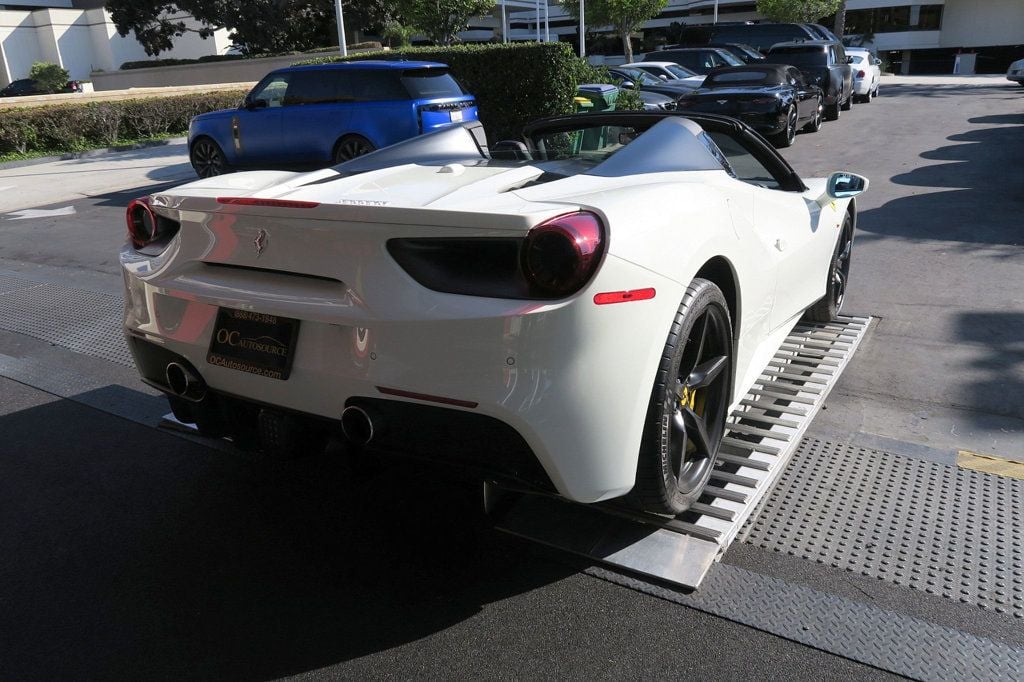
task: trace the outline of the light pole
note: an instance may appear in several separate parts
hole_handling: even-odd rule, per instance
[[[586,57],[585,36],[585,10],[584,8],[585,0],[580,0],[579,5],[580,20],[579,27],[579,53],[580,57]]]
[[[345,37],[343,11],[342,8],[342,0],[335,0],[335,5],[337,22],[337,26],[339,41],[340,53],[342,57],[347,56],[347,46]]]

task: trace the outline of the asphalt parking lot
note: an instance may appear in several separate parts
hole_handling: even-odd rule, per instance
[[[119,356],[99,353],[102,337],[71,337],[53,324],[70,310],[117,319],[121,284],[116,254],[123,237],[123,209],[131,197],[189,176],[180,145],[110,159],[117,171],[96,159],[0,170],[0,299],[18,298],[0,319],[0,674],[8,679],[98,678],[444,678],[493,677],[785,679],[877,679],[902,669],[866,648],[857,656],[824,634],[813,647],[802,634],[815,627],[792,613],[770,613],[782,626],[767,628],[711,608],[692,607],[599,579],[585,562],[493,532],[481,513],[478,488],[448,472],[392,465],[357,468],[331,454],[281,465],[155,429],[164,405]],[[809,433],[809,438],[884,451],[894,464],[929,462],[941,472],[955,471],[955,452],[966,450],[1024,461],[1024,237],[1020,217],[1024,204],[1024,89],[996,79],[883,82],[881,99],[856,106],[816,135],[800,135],[785,155],[804,177],[845,169],[869,176],[873,186],[859,201],[860,218],[847,311],[879,318]],[[785,500],[769,499],[763,520],[713,571],[742,571],[776,581],[780,595],[802,590],[909,618],[960,638],[1020,652],[1020,591],[1002,612],[975,599],[958,601],[858,565],[810,560],[764,541]],[[1024,563],[1019,541],[1002,556],[1010,565]]]

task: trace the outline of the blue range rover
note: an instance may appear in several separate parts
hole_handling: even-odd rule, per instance
[[[270,73],[253,88],[240,108],[197,115],[189,126],[190,163],[200,177],[209,177],[239,168],[320,167],[339,163],[393,143],[455,123],[477,119],[477,105],[450,74],[447,65],[430,62],[400,61],[361,61],[285,68]]]

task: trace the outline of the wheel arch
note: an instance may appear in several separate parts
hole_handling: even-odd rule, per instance
[[[360,138],[371,144],[375,149],[379,149],[380,145],[377,142],[364,132],[359,132],[351,130],[340,133],[333,143],[330,151],[332,160],[333,159],[340,144],[347,138]]]
[[[723,256],[715,256],[704,263],[698,270],[694,277],[706,279],[714,283],[722,292],[726,300],[732,323],[733,338],[735,344],[740,334],[740,328],[741,306],[739,285],[735,270],[731,262]]]

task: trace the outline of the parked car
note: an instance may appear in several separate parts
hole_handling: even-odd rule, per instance
[[[631,494],[635,503],[654,512],[677,514],[697,501],[713,470],[728,418],[800,316],[819,321],[835,320],[845,299],[856,220],[854,197],[867,188],[867,179],[846,172],[804,181],[752,128],[726,116],[616,111],[551,117],[527,125],[518,146],[523,158],[492,160],[479,122],[451,126],[314,173],[262,172],[204,179],[133,201],[127,208],[129,239],[120,253],[126,300],[124,328],[142,380],[170,396],[175,416],[211,436],[230,433],[236,442],[282,458],[310,452],[334,431],[358,448],[450,461],[495,480],[552,491],[577,502],[592,503]]]
[[[717,43],[710,43],[707,47],[713,47],[727,50],[746,64],[752,64],[766,61],[766,57],[763,53],[752,46],[740,43]]]
[[[798,129],[802,128],[810,132],[816,132],[822,127],[823,93],[819,87],[807,84],[799,70],[792,66],[768,64],[717,69],[709,74],[699,89],[681,98],[676,108],[688,113],[695,112],[721,114],[736,117],[767,137],[778,147],[789,147],[793,142]]]
[[[662,94],[675,98],[691,91],[699,86],[692,83],[679,80],[663,80],[652,75],[646,71],[638,68],[622,67],[610,67],[609,74],[614,78],[619,79],[622,87],[631,88],[636,88],[640,90]]]
[[[744,62],[727,51],[717,48],[698,47],[700,48],[680,48],[663,50],[647,53],[643,61],[659,62],[668,61],[677,63],[699,75],[706,75],[712,70],[727,66],[742,66]]]
[[[35,79],[19,79],[12,82],[1,90],[0,88],[0,97],[5,97],[28,96],[50,94],[56,94],[55,92],[46,90]],[[59,92],[67,93],[82,92],[83,88],[81,82],[73,80],[67,82],[63,89]]]
[[[644,110],[649,111],[656,111],[660,110],[669,111],[677,109],[676,98],[663,94],[647,91],[640,90],[639,93]]]
[[[836,36],[826,28],[818,24],[798,23],[783,23],[766,22],[762,23],[719,23],[712,28],[708,43],[737,43],[749,45],[764,53],[776,43],[791,42],[803,40],[822,40],[837,41]]]
[[[341,162],[422,133],[477,118],[476,102],[450,74],[447,65],[430,62],[404,61],[361,61],[286,68],[271,72],[253,88],[239,108],[202,114],[192,119],[188,137],[191,163],[199,177],[208,177],[239,168],[318,167]]]
[[[1006,76],[1008,80],[1015,82],[1019,85],[1024,86],[1024,59],[1020,59],[1012,63],[1008,69]]]
[[[841,110],[849,110],[853,102],[853,80],[852,69],[842,44],[837,41],[809,41],[784,43],[773,46],[767,54],[769,61],[795,66],[802,72],[806,81],[820,87],[824,94],[825,120],[834,120],[839,118]]]
[[[870,103],[873,97],[877,97],[880,85],[881,69],[881,61],[867,49],[859,48],[844,48],[851,64],[853,77],[853,93],[858,102]]]
[[[704,76],[699,75],[675,62],[652,62],[634,62],[620,65],[624,68],[639,69],[664,81],[671,83],[680,82],[691,88],[698,88],[704,80]]]

